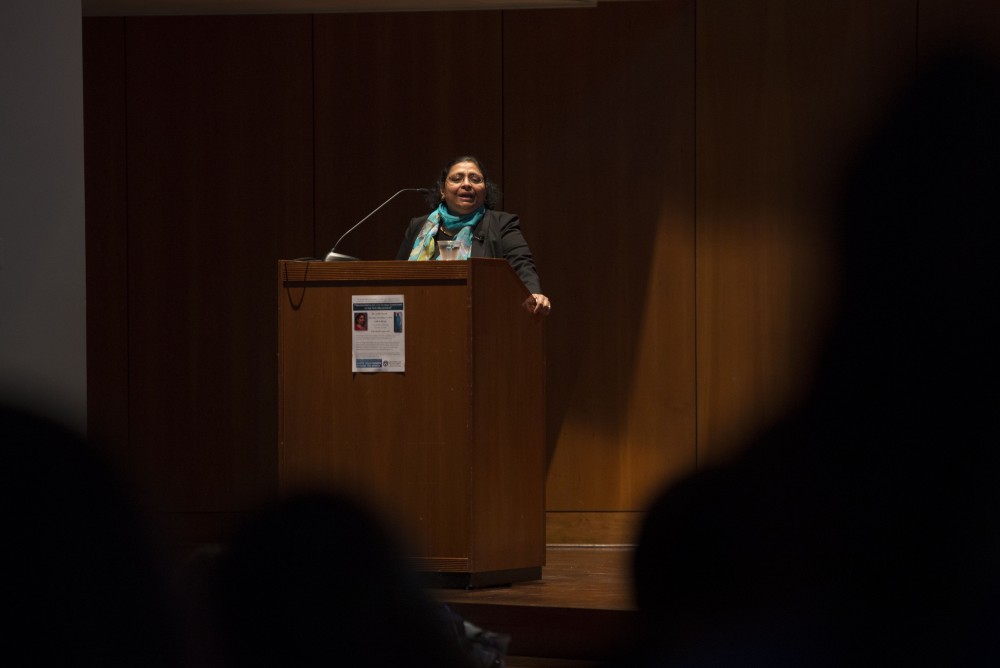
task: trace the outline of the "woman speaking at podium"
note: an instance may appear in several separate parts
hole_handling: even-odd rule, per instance
[[[440,259],[438,242],[457,241],[458,249],[455,259],[463,260],[472,257],[505,258],[532,294],[526,305],[531,312],[546,315],[551,311],[551,302],[542,292],[531,252],[521,232],[518,216],[494,210],[499,190],[487,177],[478,159],[471,156],[462,156],[454,160],[443,169],[431,196],[437,208],[427,215],[411,219],[397,256],[398,260],[424,261]]]

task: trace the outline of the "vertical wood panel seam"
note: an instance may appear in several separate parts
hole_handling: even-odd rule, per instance
[[[700,423],[699,365],[700,357],[699,352],[700,332],[698,312],[699,303],[698,296],[699,262],[698,264],[699,218],[698,208],[699,200],[699,173],[698,169],[699,147],[698,121],[699,117],[698,95],[699,91],[698,66],[699,56],[699,34],[698,25],[700,1],[695,0],[693,12],[692,37],[692,81],[693,85],[692,96],[692,129],[694,146],[692,154],[693,186],[692,255],[692,294],[694,338],[693,344],[694,366],[694,384],[693,391],[694,413],[694,448],[695,470],[699,471],[701,463],[701,453],[699,429]]]
[[[121,88],[123,110],[123,156],[122,173],[124,192],[124,225],[125,247],[123,263],[125,268],[124,282],[125,302],[124,306],[125,316],[124,320],[125,360],[125,423],[124,428],[125,438],[124,449],[130,450],[132,442],[132,397],[131,368],[132,364],[131,327],[131,304],[130,231],[130,225],[129,148],[129,120],[128,34],[129,18],[122,17],[121,29],[122,39],[121,46],[122,58],[121,75],[123,84]],[[130,454],[129,459],[134,461]]]
[[[316,14],[310,14],[310,21],[310,55],[311,77],[311,127],[312,179],[313,184],[311,196],[312,204],[312,257],[317,257],[317,194],[319,186],[318,182],[317,155],[316,139],[317,135],[317,85],[316,48],[317,44],[316,35],[317,28],[316,21]]]
[[[500,178],[506,190],[506,167],[505,152],[506,142],[505,123],[506,97],[505,93],[506,73],[505,50],[505,30],[506,18],[508,13],[505,9],[500,11],[500,52],[499,56],[501,73],[500,80],[500,95],[501,99],[500,112]],[[506,210],[506,202],[504,207]]]

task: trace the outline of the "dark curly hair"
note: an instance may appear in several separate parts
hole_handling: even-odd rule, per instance
[[[493,209],[497,206],[502,195],[497,185],[492,181],[480,160],[474,156],[458,156],[444,166],[435,184],[430,188],[431,192],[425,197],[429,206],[436,208],[439,204],[448,174],[454,165],[461,162],[473,162],[482,173],[485,179],[486,193],[484,204],[487,209]]]

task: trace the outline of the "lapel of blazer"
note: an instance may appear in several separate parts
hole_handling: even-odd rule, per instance
[[[489,252],[489,245],[491,242],[491,232],[496,218],[496,214],[493,210],[487,209],[484,214],[483,218],[473,232],[473,236],[483,240],[479,241],[473,240],[472,249],[470,255],[472,257],[493,257]]]

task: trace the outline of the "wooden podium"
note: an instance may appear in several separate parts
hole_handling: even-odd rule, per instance
[[[279,262],[279,485],[283,495],[303,489],[336,489],[367,499],[401,536],[417,568],[434,586],[477,587],[539,579],[545,558],[544,489],[545,480],[543,327],[541,319],[523,308],[528,292],[505,260],[475,259],[453,262]],[[353,297],[364,295],[402,295],[404,300],[405,372],[352,373]]]

